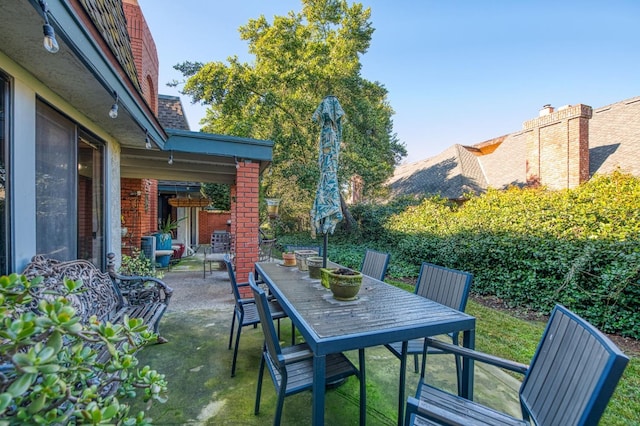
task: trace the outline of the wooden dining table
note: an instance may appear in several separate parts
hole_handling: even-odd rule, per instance
[[[277,262],[259,262],[255,264],[256,273],[267,285],[313,352],[314,360],[314,375],[312,391],[312,425],[324,425],[325,387],[325,359],[328,354],[358,349],[360,368],[360,425],[366,424],[365,348],[418,338],[458,332],[463,334],[462,345],[467,348],[474,349],[475,341],[475,317],[364,275],[362,285],[356,299],[352,301],[340,301],[335,299],[330,291],[321,285],[320,280],[309,278],[308,272],[301,271],[296,267],[287,267]],[[473,399],[473,360],[463,359],[462,397]]]

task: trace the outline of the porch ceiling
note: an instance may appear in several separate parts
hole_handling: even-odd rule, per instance
[[[162,180],[233,184],[235,180],[236,172],[235,161],[233,157],[207,156],[192,153],[178,152],[173,152],[173,165],[168,164],[170,152],[154,150],[136,149],[127,148],[122,150],[121,157],[121,176],[125,178],[150,178]]]

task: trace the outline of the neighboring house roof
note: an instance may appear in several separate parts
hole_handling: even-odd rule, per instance
[[[167,129],[190,130],[188,122],[183,109],[180,97],[176,96],[162,95],[158,95],[158,119],[163,127]]]
[[[618,168],[636,176],[640,176],[640,97],[635,97],[593,110],[593,116],[589,123],[590,175],[611,173]]]
[[[486,187],[486,181],[476,157],[461,145],[454,145],[437,156],[398,167],[392,179],[388,182],[392,196],[397,196],[424,193],[431,195],[439,194],[447,198],[460,198],[467,191],[479,191]]]
[[[397,167],[393,176],[387,183],[391,191],[391,196],[408,195],[440,195],[447,198],[458,199],[469,191],[483,192],[490,187],[503,189],[511,185],[521,186],[527,184],[527,133],[523,130],[471,146],[453,145],[436,156]],[[594,110],[593,116],[589,121],[588,139],[589,155],[589,175],[610,173],[618,169],[640,177],[640,97],[635,97]]]

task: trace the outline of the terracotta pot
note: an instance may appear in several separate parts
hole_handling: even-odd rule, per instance
[[[282,256],[284,263],[285,266],[296,266],[296,258],[294,253],[282,253]]]

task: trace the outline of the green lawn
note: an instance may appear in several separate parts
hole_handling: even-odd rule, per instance
[[[476,342],[476,349],[485,352],[508,359],[528,364],[533,356],[547,321],[526,321],[515,317],[499,310],[489,308],[479,303],[469,301],[466,311],[477,318]],[[628,354],[630,361],[601,421],[600,425],[615,426],[625,426],[640,425],[640,353]],[[392,284],[412,292],[414,286],[388,280]],[[515,375],[521,380],[522,376]]]
[[[476,346],[478,350],[527,364],[530,362],[543,331],[546,323],[521,320],[503,312],[470,301],[466,311],[477,318]],[[640,425],[640,359],[636,353],[634,357],[628,354],[631,358],[626,370],[600,423],[604,425]]]

